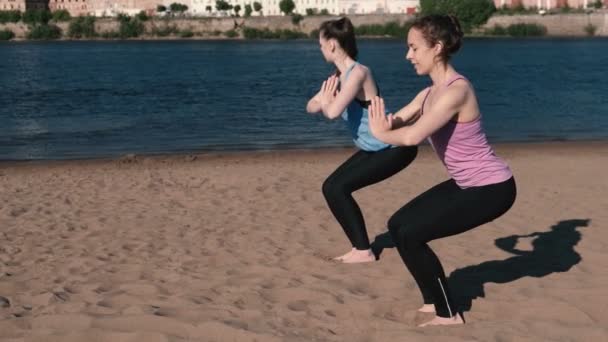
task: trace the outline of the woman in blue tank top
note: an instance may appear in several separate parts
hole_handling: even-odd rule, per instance
[[[326,179],[322,188],[324,196],[332,213],[342,227],[352,246],[351,251],[333,259],[346,263],[353,263],[375,261],[376,257],[372,251],[361,210],[351,194],[355,191],[388,178],[405,168],[413,161],[417,153],[417,146],[395,147],[380,141],[371,134],[369,127],[368,106],[371,99],[379,94],[378,87],[369,68],[357,62],[357,49],[353,25],[347,17],[323,22],[320,28],[319,39],[320,49],[326,61],[335,65],[337,72],[324,81],[318,93],[309,100],[306,109],[308,113],[320,113],[332,120],[341,117],[346,123],[358,150]]]

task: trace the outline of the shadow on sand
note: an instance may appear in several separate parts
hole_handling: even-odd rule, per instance
[[[578,229],[589,225],[590,219],[572,219],[559,222],[548,231],[537,232],[525,235],[513,235],[496,239],[494,243],[497,247],[515,255],[507,259],[489,261],[455,270],[448,277],[451,290],[462,311],[469,311],[475,298],[485,297],[484,284],[489,283],[508,283],[524,277],[543,277],[556,272],[565,272],[581,261],[581,256],[573,249],[582,237]],[[388,232],[376,236],[371,248],[378,259],[384,249],[395,247],[390,235]],[[529,251],[516,249],[517,241],[522,238],[535,238],[532,242],[533,249]]]

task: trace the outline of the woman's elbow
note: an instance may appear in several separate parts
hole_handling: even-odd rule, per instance
[[[403,137],[402,142],[404,146],[414,146],[418,145],[424,140],[417,137],[411,136],[407,136]]]
[[[335,119],[339,117],[341,113],[330,110],[324,110],[323,113],[325,117],[331,120]]]

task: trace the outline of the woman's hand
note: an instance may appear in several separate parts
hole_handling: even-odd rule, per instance
[[[333,102],[336,96],[338,84],[339,80],[337,76],[333,75],[323,82],[320,93],[320,99],[321,107],[324,108]]]
[[[384,100],[380,97],[377,96],[371,99],[371,103],[368,108],[369,116],[369,124],[371,133],[377,138],[384,132],[391,131],[393,124],[393,114],[385,115],[385,109]]]

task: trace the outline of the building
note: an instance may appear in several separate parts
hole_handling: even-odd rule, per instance
[[[114,16],[120,13],[133,15],[143,11],[151,15],[155,14],[158,5],[163,5],[168,8],[173,3],[185,4],[188,8],[185,14],[192,16],[228,16],[234,13],[233,11],[222,13],[216,9],[216,0],[0,0],[0,10],[18,10],[23,11],[36,8],[47,8],[52,11],[61,10],[66,10],[73,16],[85,15],[104,16]],[[294,13],[306,15],[308,10],[318,13],[325,11],[330,15],[383,14],[381,13],[415,14],[419,7],[419,0],[293,0],[295,5]],[[246,5],[251,5],[252,9],[254,2],[259,2],[263,8],[258,12],[253,11],[251,15],[276,16],[283,15],[279,7],[280,0],[225,0],[233,6],[240,6],[239,15],[244,16]]]
[[[307,9],[314,10],[318,13],[324,10],[333,15],[346,14],[397,13],[408,13],[412,14],[416,12],[419,6],[419,0],[293,0],[295,5],[294,13],[306,15]],[[215,0],[188,0],[190,4],[184,3],[189,6],[189,13],[195,16],[216,16],[230,13],[219,13],[215,8]],[[283,15],[280,10],[279,6],[280,0],[257,0],[262,6],[261,13],[253,12],[252,15],[262,15],[266,16]],[[241,9],[239,13],[242,16],[244,12],[245,5],[249,4],[253,7],[254,0],[227,0],[233,6],[240,5]]]
[[[497,8],[506,7],[515,7],[522,6],[526,8],[549,9],[568,7],[575,8],[586,8],[592,5],[597,1],[593,0],[494,0],[495,5]],[[604,6],[608,6],[608,0],[602,0]]]
[[[38,9],[46,9],[49,7],[47,6],[48,0],[0,0],[0,10],[4,11],[17,10],[23,12],[27,10]]]
[[[403,13],[414,14],[417,10],[419,6],[419,0],[339,0],[339,13],[349,15],[355,14],[386,13]]]
[[[135,15],[143,11],[151,15],[155,13],[158,5],[169,3],[169,1],[155,0],[86,0],[90,2],[89,13],[95,16],[115,16],[119,14]],[[170,2],[176,2],[181,3],[188,2],[191,0],[183,1],[175,0]]]
[[[72,16],[86,15],[90,13],[89,4],[91,0],[49,0],[48,5],[50,11],[63,10],[67,10],[70,14]]]

